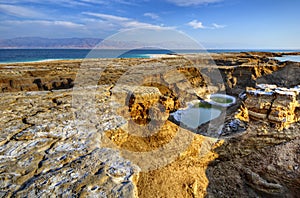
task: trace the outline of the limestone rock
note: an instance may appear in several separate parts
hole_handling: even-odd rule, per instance
[[[275,86],[263,85],[258,85],[258,87],[266,89],[258,89],[248,88],[247,93],[247,98],[245,102],[245,107],[247,108],[250,118],[258,120],[264,120],[275,124],[277,128],[281,129],[287,127],[292,123],[297,122],[299,119],[298,114],[298,110],[300,105],[297,99],[299,96],[299,90],[297,87],[289,89],[287,88],[283,88]]]
[[[244,102],[251,119],[241,112],[237,117],[236,112],[242,102],[238,99],[237,104],[227,109],[227,115],[224,127],[228,127],[229,135],[212,138],[195,134],[167,120],[169,113],[185,106],[186,102],[221,90],[236,96],[248,87],[255,87],[256,83],[263,79],[268,83],[279,80],[277,86],[282,86],[288,79],[279,73],[290,68],[298,72],[297,64],[283,63],[268,58],[277,54],[270,53],[228,53],[212,55],[218,65],[212,65],[212,60],[205,59],[199,62],[198,55],[190,55],[186,58],[180,56],[160,59],[114,59],[62,61],[0,65],[0,110],[0,197],[47,197],[51,196],[102,197],[283,197],[296,197],[300,194],[299,169],[299,120],[300,112],[298,87],[278,90],[273,87],[259,87],[259,89],[268,89],[272,95],[247,93],[248,99]],[[295,74],[285,85],[299,85]],[[273,129],[270,118],[277,125],[286,127],[281,131]],[[83,75],[82,82],[75,78],[78,71]],[[254,119],[257,115],[264,118],[265,123]],[[219,71],[221,78],[212,79]],[[295,94],[281,94],[284,90]],[[148,167],[147,171],[140,167]]]

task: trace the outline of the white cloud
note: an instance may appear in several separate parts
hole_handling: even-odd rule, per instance
[[[105,4],[105,1],[97,0],[81,0],[81,2],[91,3],[96,4]],[[77,0],[77,2],[78,2],[78,1]]]
[[[0,22],[0,36],[4,38],[9,38],[22,36],[40,36],[52,38],[65,37],[74,37],[79,36],[87,32],[87,28],[84,24],[79,24],[68,21],[62,21],[56,20],[58,21],[38,20],[5,20]],[[19,29],[21,31],[15,31]]]
[[[4,4],[0,4],[0,11],[1,11],[9,15],[23,17],[29,18],[38,17],[42,17],[43,15],[43,14],[38,12],[25,7],[12,5]]]
[[[97,5],[105,5],[118,4],[135,5],[134,3],[123,0],[112,0],[108,1],[104,0],[1,0],[1,3],[12,4],[17,4],[19,3],[24,4],[29,3],[27,4],[33,3],[38,4],[53,5],[67,7],[76,7],[89,6],[89,7]]]
[[[149,17],[153,19],[157,19],[160,17],[156,14],[154,13],[144,13],[144,16]]]
[[[223,0],[167,0],[167,1],[175,4],[179,6],[191,6],[200,5],[214,3],[222,1]]]
[[[187,24],[190,26],[194,28],[195,29],[204,29],[207,27],[203,26],[203,23],[199,21],[195,20],[192,21],[191,21]]]
[[[68,28],[80,28],[85,27],[85,25],[72,22],[68,21],[49,21],[51,22],[45,21],[48,23],[55,25],[62,26]]]
[[[47,20],[43,19],[37,20],[32,19],[16,20],[4,20],[0,21],[0,37],[4,38],[8,38],[24,36],[40,36],[52,38],[67,37],[91,37],[104,38],[119,31],[124,30],[136,28],[145,28],[158,30],[167,29],[173,29],[175,28],[165,26],[142,22],[134,19],[118,16],[100,13],[95,13],[85,12],[87,13],[82,13],[79,19],[75,21],[71,20]]]
[[[9,25],[32,25],[49,26],[56,26],[66,28],[82,28],[86,26],[82,24],[79,24],[68,21],[56,21],[38,20],[8,20],[6,21],[2,21]]]
[[[137,2],[139,1],[135,2],[135,1],[122,0],[110,0],[116,3],[121,4],[133,6],[137,6],[139,4]]]
[[[225,28],[226,26],[225,25],[221,25],[214,23],[212,24],[213,28],[218,29]]]
[[[118,16],[105,14],[99,13],[84,12],[81,14],[97,17],[105,21],[105,22],[115,26],[119,28],[120,29],[140,28],[144,28],[161,29],[169,29],[172,27],[166,27],[158,25],[150,24],[151,23],[146,23],[131,19],[131,18],[122,17]]]
[[[86,15],[98,17],[109,21],[111,20],[112,21],[128,21],[129,19],[130,18],[115,16],[116,15],[111,15],[99,13],[84,12],[82,13]]]
[[[221,25],[214,23],[210,25],[212,26],[204,26],[203,23],[197,20],[192,20],[194,21],[190,21],[190,22],[186,24],[188,25],[195,29],[219,29],[227,27],[225,25]]]

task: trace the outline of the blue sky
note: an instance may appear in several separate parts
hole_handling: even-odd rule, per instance
[[[271,49],[285,48],[286,49],[300,49],[300,0],[159,0],[113,0],[109,1],[101,0],[8,0],[0,0],[0,39],[17,37],[34,36],[54,38],[77,37],[83,37],[104,38],[120,31],[133,28],[144,27],[156,29],[161,28],[172,29],[184,32],[208,48]]]

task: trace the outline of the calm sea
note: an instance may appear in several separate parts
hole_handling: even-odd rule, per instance
[[[300,56],[298,55],[287,55],[289,56],[276,57],[275,59],[279,60],[280,61],[287,61],[300,62]]]
[[[175,52],[169,50],[155,49],[148,49],[126,50],[95,50],[91,51],[90,49],[0,49],[0,63],[30,62],[42,61],[53,60],[76,59],[83,59],[87,57],[90,58],[148,58],[152,56],[150,55],[157,54],[171,54]],[[206,50],[209,52],[215,53],[228,52],[235,52],[250,51],[248,50],[227,50]],[[176,50],[175,53],[202,53],[206,51],[193,50]],[[250,50],[253,51],[257,51],[280,52],[287,51],[287,53],[294,50]]]

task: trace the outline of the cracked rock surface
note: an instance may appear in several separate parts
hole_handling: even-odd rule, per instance
[[[1,101],[6,101],[1,104],[1,108],[5,109],[1,115],[1,145],[0,149],[1,159],[1,180],[0,184],[2,196],[15,196],[19,197],[34,196],[48,196],[52,195],[69,196],[75,195],[86,196],[91,196],[95,195],[105,197],[134,196],[136,189],[133,183],[134,177],[136,177],[139,169],[129,161],[121,157],[116,150],[108,149],[97,147],[89,147],[87,143],[81,139],[87,138],[83,131],[79,131],[74,119],[70,102],[72,97],[72,92],[67,90],[62,91],[50,92],[19,92],[2,94]],[[109,87],[99,88],[99,93],[103,93],[102,98],[105,101],[105,93],[109,91]],[[106,118],[106,125],[108,122],[109,118]],[[9,100],[9,98],[14,98],[14,100]],[[99,127],[98,130],[104,130]],[[9,105],[6,103],[10,101]]]

